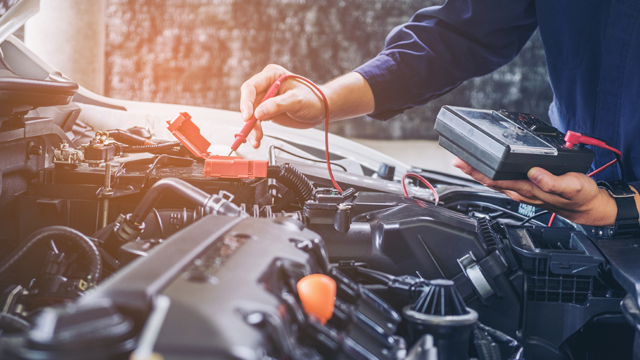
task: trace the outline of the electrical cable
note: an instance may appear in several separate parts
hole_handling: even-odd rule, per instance
[[[520,221],[519,226],[525,225],[527,223],[537,217],[548,213],[551,211],[545,210],[540,212],[539,212],[531,216],[530,216],[521,222]]]
[[[133,146],[123,145],[119,145],[119,150],[120,154],[127,153],[127,154],[138,153],[150,152],[151,153],[170,150],[175,147],[180,145],[180,142],[175,141],[173,142],[169,142],[158,144],[153,145]]]
[[[571,148],[577,144],[590,145],[595,146],[612,151],[617,158],[588,174],[586,175],[590,177],[599,173],[617,162],[620,169],[622,179],[624,179],[624,172],[621,160],[622,154],[620,150],[613,148],[610,144],[605,141],[598,139],[582,135],[572,131],[568,131],[565,137],[565,146]],[[548,228],[552,226],[557,214],[553,213],[548,224]]]
[[[342,195],[343,191],[338,184],[334,177],[331,166],[329,148],[329,142],[328,138],[329,132],[330,112],[329,103],[327,98],[323,91],[315,84],[311,81],[302,76],[293,74],[290,74],[286,77],[290,78],[294,78],[300,80],[310,86],[318,92],[321,96],[323,100],[325,109],[325,150],[326,162],[329,175],[333,185]]]
[[[434,196],[434,201],[436,206],[439,202],[439,196],[437,192],[433,186],[424,178],[420,175],[415,173],[407,173],[405,174],[404,174],[401,180],[402,187],[403,189],[404,195],[408,197],[409,195],[406,187],[405,180],[408,177],[412,177],[416,178],[428,187],[432,192]]]
[[[327,98],[323,91],[313,82],[302,76],[294,74],[286,74],[279,77],[271,86],[267,91],[260,104],[276,95],[284,81],[291,78],[296,79],[300,81],[314,90],[320,95],[323,101],[325,112],[324,130],[325,134],[325,154],[327,167],[329,176],[333,185],[341,195],[343,191],[335,179],[331,166],[328,137],[329,133],[330,111],[329,103]],[[249,120],[247,121],[239,133],[235,135],[236,139],[231,147],[231,152],[230,154],[237,150],[238,146],[246,141],[246,138],[257,122],[258,121],[254,116]]]
[[[288,163],[285,164],[268,166],[267,172],[267,176],[276,180],[292,191],[300,201],[302,205],[306,201],[311,199],[314,193],[314,188],[309,179],[301,173],[294,167]]]
[[[309,161],[321,163],[325,163],[327,161],[323,160],[315,159],[302,156],[289,151],[284,149],[277,146],[273,146],[275,147],[273,148],[293,156],[296,157]],[[332,162],[329,164],[339,167],[345,171],[346,172],[348,171],[345,166]]]
[[[155,143],[147,139],[137,135],[127,132],[129,131],[119,129],[115,129],[111,130],[106,130],[107,135],[116,141],[123,144],[133,146],[148,146],[155,145]]]

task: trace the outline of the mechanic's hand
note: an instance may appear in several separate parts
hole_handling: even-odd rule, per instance
[[[244,122],[249,120],[254,113],[259,121],[270,120],[278,124],[289,127],[301,129],[311,128],[323,122],[325,115],[324,103],[320,97],[305,84],[295,79],[288,79],[282,85],[277,95],[260,105],[260,102],[271,85],[282,75],[292,73],[282,67],[277,65],[267,65],[264,70],[244,83],[241,88],[241,95],[240,108]],[[254,148],[258,148],[263,137],[263,132],[260,122],[257,123],[248,139],[252,144]]]
[[[453,161],[453,165],[484,185],[507,195],[515,201],[536,206],[554,212],[563,217],[579,224],[595,226],[603,226],[614,225],[618,207],[612,197],[603,189],[598,188],[595,182],[587,176],[579,173],[568,173],[560,176],[556,176],[541,168],[533,167],[528,173],[529,180],[511,180],[493,181],[460,159],[456,157]]]

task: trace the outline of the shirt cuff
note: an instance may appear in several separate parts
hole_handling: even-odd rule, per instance
[[[370,117],[380,120],[386,120],[409,109],[411,107],[406,107],[398,109],[397,107],[406,104],[406,94],[406,83],[404,80],[404,75],[393,58],[385,54],[380,54],[354,70],[365,78],[371,88],[375,102],[375,108],[373,113],[369,114]]]

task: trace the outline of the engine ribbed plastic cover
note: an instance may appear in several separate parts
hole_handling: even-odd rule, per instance
[[[455,287],[454,282],[450,280],[438,279],[440,280],[433,280],[430,285],[426,285],[423,292],[416,301],[413,307],[413,311],[429,315],[441,316],[462,315],[469,313],[461,296]]]

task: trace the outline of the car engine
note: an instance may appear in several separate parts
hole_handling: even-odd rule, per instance
[[[288,141],[269,147],[268,158],[208,160],[196,153],[199,130],[186,114],[166,113],[164,120],[180,119],[182,130],[175,138],[162,139],[145,127],[95,129],[79,120],[92,106],[126,114],[126,108],[116,108],[79,94],[77,85],[57,72],[36,80],[18,74],[5,59],[0,64],[0,249],[0,354],[7,359],[422,359],[434,360],[484,359],[631,359],[640,323],[638,292],[640,238],[596,239],[590,229],[559,218],[551,228],[545,225],[551,215],[533,207],[521,205],[470,180],[423,169],[410,169],[434,185],[439,201],[420,182],[408,180],[409,196],[403,195],[400,177],[389,164],[381,163],[378,170],[358,163],[359,174],[336,162],[337,180],[346,191],[339,193],[326,175],[326,166],[308,145]],[[2,44],[3,53],[16,57],[16,40]]]

